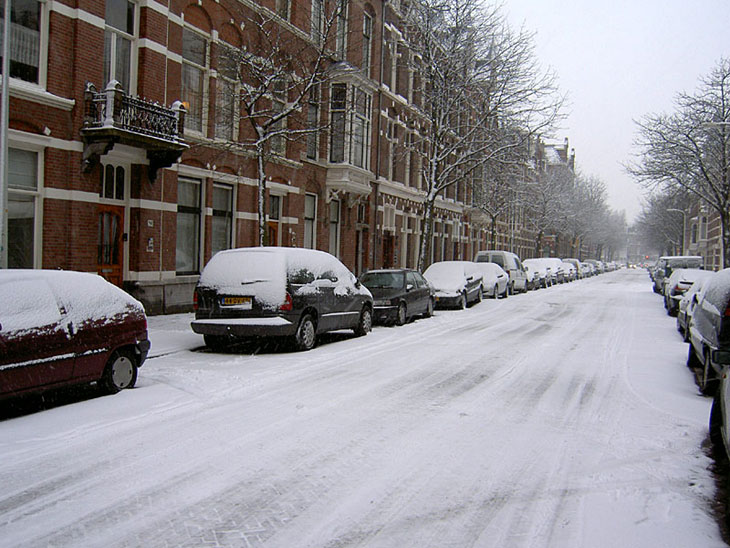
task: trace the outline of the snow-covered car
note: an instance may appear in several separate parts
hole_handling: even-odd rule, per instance
[[[692,319],[689,325],[689,350],[687,364],[689,368],[696,371],[700,388],[703,393],[710,394],[714,393],[724,368],[730,365],[730,268],[717,272],[706,281],[697,296],[697,303],[693,310]]]
[[[471,303],[480,302],[482,298],[482,276],[473,262],[467,261],[442,261],[431,264],[424,272],[424,276],[435,289],[436,301],[437,308],[445,308],[454,307],[462,309]]]
[[[360,276],[360,282],[373,294],[374,304],[374,319],[375,323],[403,325],[410,319],[419,315],[432,316],[435,305],[435,292],[428,282],[419,272],[409,269],[383,269],[369,271]]]
[[[523,265],[534,273],[534,282],[536,286],[544,288],[552,285],[553,279],[547,263],[540,258],[532,258],[523,260]]]
[[[682,295],[677,307],[677,329],[683,336],[686,343],[689,336],[688,330],[692,317],[694,309],[697,303],[697,296],[706,281],[714,275],[714,271],[702,270],[697,272],[703,275],[696,277],[694,281],[687,291]]]
[[[690,268],[699,269],[703,268],[704,260],[701,256],[661,256],[658,260],[653,271],[653,291],[663,295],[665,287],[665,278],[669,277],[674,269],[681,268]]]
[[[572,263],[562,260],[562,265],[564,276],[565,281],[574,281],[578,279],[577,269],[575,267]]]
[[[520,258],[514,253],[502,250],[483,250],[476,253],[473,261],[478,263],[485,262],[492,262],[498,264],[509,276],[509,293],[514,294],[519,291],[522,292],[527,292],[527,276],[522,265]]]
[[[572,258],[564,258],[563,261],[572,264],[575,269],[576,273],[576,279],[581,279],[585,277],[585,273],[583,269],[582,264],[578,259]]]
[[[483,295],[487,295],[492,298],[506,298],[508,294],[509,275],[496,263],[486,262],[474,263],[482,275],[482,289]]]
[[[673,271],[667,280],[664,291],[664,306],[668,315],[673,316],[677,314],[679,302],[685,293],[693,284],[699,278],[706,277],[708,271],[697,269],[688,269],[680,268]]]
[[[563,283],[567,281],[566,275],[565,268],[561,259],[553,257],[542,258],[550,269],[556,283]]]
[[[128,294],[95,274],[69,271],[0,269],[0,399],[67,385],[96,382],[103,391],[111,394],[135,385],[138,369],[145,362],[150,346],[147,331],[147,319],[142,305]]]
[[[372,295],[338,259],[326,252],[308,249],[277,247],[236,248],[222,251],[213,256],[202,272],[194,294],[195,319],[191,324],[193,332],[203,335],[206,345],[212,349],[221,349],[236,341],[258,337],[285,337],[290,339],[298,350],[309,350],[315,346],[317,334],[340,329],[352,329],[357,336],[365,335],[371,330],[373,309]]]
[[[586,262],[581,262],[581,269],[583,270],[585,278],[586,277],[590,277],[595,275],[596,273],[595,267],[593,264]]]

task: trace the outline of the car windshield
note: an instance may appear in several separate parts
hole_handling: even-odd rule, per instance
[[[379,288],[398,289],[403,287],[405,278],[404,273],[400,272],[371,272],[363,275],[360,282],[369,288]]]

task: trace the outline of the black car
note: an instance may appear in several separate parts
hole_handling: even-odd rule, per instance
[[[700,388],[703,393],[710,394],[714,392],[724,366],[730,365],[730,269],[726,269],[716,273],[706,281],[697,298],[689,328],[689,339],[690,343],[687,366],[697,371]]]
[[[193,331],[203,335],[206,345],[213,349],[219,349],[238,340],[256,337],[285,337],[290,339],[298,350],[308,350],[314,347],[317,334],[340,329],[352,329],[356,335],[364,335],[371,330],[373,305],[372,295],[339,260],[328,253],[309,249],[273,247],[227,249],[214,255],[201,274],[194,296],[195,319],[191,324]]]
[[[374,302],[374,319],[376,323],[402,325],[412,318],[419,315],[430,316],[434,313],[435,298],[434,291],[428,282],[419,272],[409,269],[387,269],[370,271],[360,276],[360,282],[369,289],[373,296]]]

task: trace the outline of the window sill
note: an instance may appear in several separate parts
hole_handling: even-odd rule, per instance
[[[75,100],[58,96],[51,93],[34,84],[11,78],[10,83],[10,95],[16,98],[67,111],[71,111],[75,105]],[[0,90],[2,85],[0,82]]]

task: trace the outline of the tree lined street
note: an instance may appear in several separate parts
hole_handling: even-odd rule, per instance
[[[189,315],[150,317],[152,358],[141,368],[137,388],[116,395],[77,402],[0,421],[1,464],[0,533],[4,546],[532,546],[725,546],[711,512],[715,486],[710,470],[713,461],[703,451],[711,400],[700,395],[685,364],[686,350],[643,270],[622,270],[586,280],[476,305],[464,311],[443,311],[400,328],[377,328],[365,338],[336,332],[309,353],[293,353],[248,345],[223,354],[183,349],[203,346],[188,329]]]

